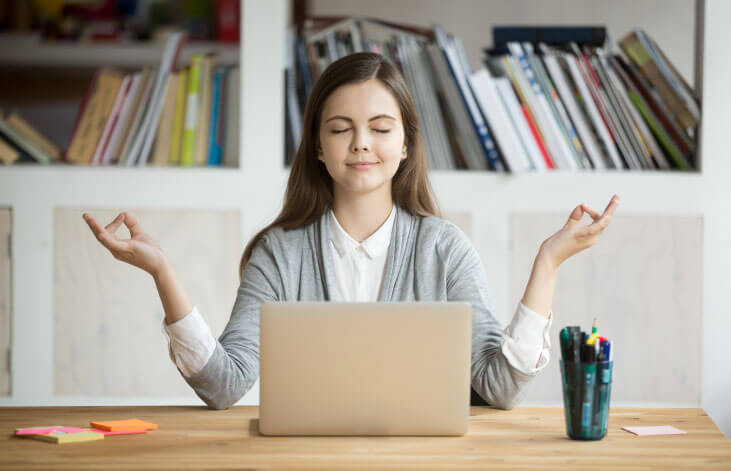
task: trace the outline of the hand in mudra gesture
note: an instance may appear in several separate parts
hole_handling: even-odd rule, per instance
[[[110,223],[103,228],[89,213],[84,213],[83,217],[100,243],[106,247],[116,259],[120,260],[142,269],[154,277],[159,271],[166,261],[166,255],[150,236],[144,232],[137,220],[128,213],[122,212]],[[114,234],[123,222],[129,230],[132,238],[126,239],[119,238]]]
[[[545,254],[554,268],[556,268],[567,259],[576,253],[592,246],[602,232],[608,225],[619,203],[619,195],[615,194],[601,215],[586,205],[581,203],[572,211],[566,224],[557,232],[543,242],[541,249]],[[585,212],[591,216],[593,223],[582,226],[578,223]]]

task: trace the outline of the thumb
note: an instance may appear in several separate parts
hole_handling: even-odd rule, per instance
[[[582,205],[579,205],[574,208],[569,217],[566,224],[568,226],[572,226],[578,223],[581,219],[583,215],[583,212]]]

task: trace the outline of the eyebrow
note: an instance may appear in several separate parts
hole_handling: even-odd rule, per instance
[[[368,121],[373,121],[382,118],[386,118],[391,119],[395,121],[397,119],[387,114],[380,114],[370,118]],[[351,122],[354,121],[350,118],[345,116],[340,115],[336,115],[326,120],[326,123],[332,120],[339,119],[340,119]]]

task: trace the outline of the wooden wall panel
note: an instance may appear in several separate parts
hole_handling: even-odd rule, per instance
[[[96,239],[82,218],[83,212],[88,212],[105,226],[120,212],[116,210],[70,209],[57,208],[54,212],[54,304],[55,308],[54,383],[55,394],[192,396],[193,392],[183,380],[169,357],[167,343],[162,330],[163,308],[153,280],[146,272],[116,259]],[[196,304],[215,336],[219,336],[230,316],[239,283],[238,266],[243,249],[239,211],[126,209],[166,252],[192,302]],[[129,233],[123,225],[117,232],[118,237],[129,238]]]
[[[551,362],[535,379],[524,400],[561,401],[559,330],[568,325],[579,325],[585,330],[590,330],[593,318],[598,318],[599,333],[613,341],[616,348],[612,397],[612,401],[682,403],[700,404],[701,366],[702,266],[703,220],[701,216],[645,215],[615,215],[610,225],[592,247],[575,255],[560,267],[553,302],[554,319],[551,331]],[[511,217],[511,301],[515,306],[522,297],[537,249],[542,241],[563,226],[569,215],[561,214],[513,213]],[[585,216],[581,224],[587,224],[589,217]]]

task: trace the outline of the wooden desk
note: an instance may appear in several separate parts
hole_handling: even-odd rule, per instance
[[[731,444],[702,409],[611,409],[608,433],[602,441],[572,441],[566,437],[562,408],[520,408],[508,411],[472,406],[469,434],[461,437],[268,437],[257,434],[258,407],[246,406],[216,412],[202,407],[149,407],[0,407],[0,469],[100,469],[107,466],[114,469],[216,469],[331,468],[468,469],[492,467],[502,469],[623,469],[731,470]],[[157,423],[160,429],[144,435],[110,436],[98,441],[58,445],[14,436],[15,427],[47,425],[89,426],[89,421],[136,418]],[[689,433],[685,435],[638,437],[620,429],[626,425],[666,425],[673,425]]]

